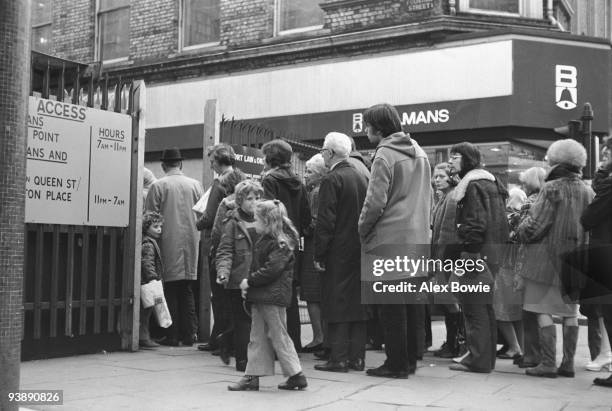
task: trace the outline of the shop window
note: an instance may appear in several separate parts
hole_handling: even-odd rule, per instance
[[[98,37],[97,58],[107,63],[112,62],[127,60],[129,56],[130,0],[98,0],[98,11],[97,15],[98,33]]]
[[[187,49],[195,48],[218,43],[220,38],[220,0],[183,0],[181,17],[182,23],[182,42],[181,49]]]
[[[33,50],[50,53],[52,42],[52,4],[51,0],[35,0],[32,5],[32,27],[31,46]]]
[[[294,32],[306,31],[321,28],[324,22],[324,12],[319,6],[320,0],[276,0],[276,32],[279,34],[288,34]]]
[[[541,19],[544,18],[543,11],[543,0],[459,0],[460,11],[464,12],[485,14],[498,15],[518,16]]]

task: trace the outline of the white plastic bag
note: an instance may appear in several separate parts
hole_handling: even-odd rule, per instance
[[[154,306],[156,298],[160,297],[164,297],[162,281],[158,280],[153,280],[148,283],[141,285],[141,304],[143,308],[148,308]]]
[[[204,214],[207,205],[211,190],[209,187],[203,195],[192,208],[193,211],[200,214]]]
[[[169,310],[164,296],[162,296],[155,299],[154,312],[159,324],[163,328],[167,328],[172,325],[172,322]]]

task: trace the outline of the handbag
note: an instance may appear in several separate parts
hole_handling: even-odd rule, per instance
[[[172,325],[172,321],[170,313],[164,296],[156,298],[155,302],[154,311],[156,317],[159,324],[161,328],[167,328]]]

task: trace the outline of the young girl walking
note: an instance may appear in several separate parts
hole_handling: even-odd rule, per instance
[[[274,375],[275,353],[279,361],[283,374],[289,377],[286,382],[279,384],[278,388],[287,390],[302,389],[308,385],[302,370],[294,345],[287,332],[286,309],[290,304],[292,289],[292,277],[295,263],[294,250],[299,241],[297,232],[288,217],[284,206],[279,200],[269,200],[258,203],[255,208],[255,228],[260,236],[254,248],[253,263],[248,277],[241,282],[240,287],[247,300],[252,303],[251,313],[252,317],[250,340],[248,347],[248,361],[245,374],[239,382],[227,387],[231,391],[259,390],[259,376]]]

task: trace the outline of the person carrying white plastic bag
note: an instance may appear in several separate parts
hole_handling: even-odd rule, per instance
[[[149,332],[149,324],[151,315],[154,311],[161,327],[168,328],[172,323],[168,308],[164,297],[163,288],[161,281],[163,270],[163,264],[161,258],[161,253],[156,241],[161,235],[163,222],[163,218],[159,213],[153,212],[147,212],[143,217],[142,229],[141,266],[141,298],[139,344],[140,348],[145,349],[151,349],[160,346],[151,340]]]

